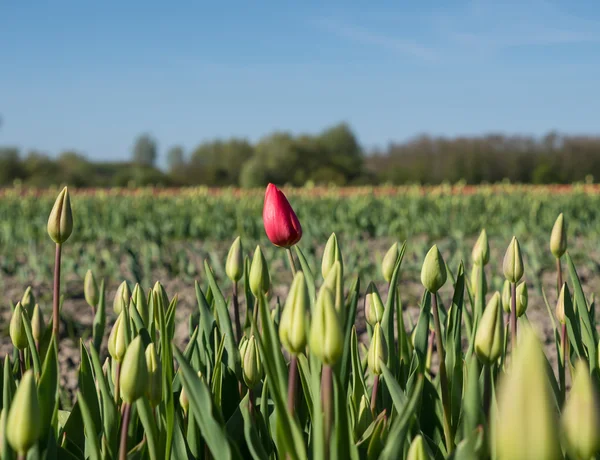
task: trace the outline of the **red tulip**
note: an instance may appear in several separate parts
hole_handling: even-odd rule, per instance
[[[302,230],[301,225],[295,213],[284,194],[273,184],[269,184],[266,189],[263,213],[263,220],[266,233],[269,239],[274,245],[287,248],[299,242],[302,236]]]

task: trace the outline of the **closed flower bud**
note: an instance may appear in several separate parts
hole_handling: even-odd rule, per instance
[[[298,271],[293,280],[279,323],[279,334],[281,342],[285,349],[291,354],[296,355],[304,351],[308,329],[307,313],[310,307],[308,290],[303,272]]]
[[[33,313],[31,320],[31,324],[32,332],[33,337],[36,342],[40,342],[44,334],[45,330],[45,323],[44,319],[43,314],[38,304],[36,304],[34,308]]]
[[[251,292],[257,297],[268,292],[270,287],[270,277],[267,263],[260,246],[257,246],[252,259],[249,276],[249,281]]]
[[[500,381],[498,389],[498,414],[494,426],[497,458],[501,460],[562,459],[563,457],[559,441],[559,423],[553,395],[546,368],[546,361],[538,338],[530,327],[523,327],[519,344],[514,353],[509,372]]]
[[[329,238],[325,247],[324,252],[322,258],[321,270],[323,278],[325,279],[330,271],[334,264],[339,261],[343,271],[343,263],[341,251],[336,234],[332,233]]]
[[[150,343],[146,348],[145,355],[148,372],[148,377],[146,395],[152,407],[156,407],[162,400],[162,365],[156,352],[154,344]]]
[[[10,324],[9,332],[11,340],[15,348],[21,350],[25,349],[28,345],[28,341],[25,328],[24,319],[22,316],[23,314],[27,314],[23,308],[20,302],[18,302],[13,312]]]
[[[510,313],[511,309],[511,285],[510,281],[506,280],[505,280],[503,285],[502,296],[502,306],[503,310],[507,313]]]
[[[112,358],[118,362],[123,360],[127,348],[126,339],[126,329],[127,325],[123,323],[123,314],[121,313],[117,318],[111,330],[108,341],[108,351]]]
[[[382,321],[384,312],[384,306],[376,286],[371,282],[368,287],[365,299],[365,318],[368,323],[373,327],[378,323]]]
[[[384,279],[389,283],[391,280],[399,255],[398,243],[396,241],[389,249],[384,257],[382,262],[381,269]]]
[[[244,265],[243,262],[243,251],[240,237],[238,236],[234,241],[229,250],[226,262],[225,270],[228,277],[232,282],[237,282],[242,278]]]
[[[147,387],[147,382],[149,377],[147,364],[142,341],[141,336],[137,336],[130,344],[127,348],[122,364],[120,378],[120,382],[121,394],[124,401],[128,403],[134,402],[145,394]]]
[[[159,281],[157,281],[154,286],[152,290],[153,292],[154,299],[161,302],[162,303],[162,307],[166,310],[169,306],[170,302],[167,294],[166,291],[163,286]]]
[[[123,281],[117,289],[113,302],[113,310],[115,314],[119,315],[122,311],[124,305],[128,305],[131,294],[129,286],[127,282]]]
[[[265,195],[263,211],[263,219],[265,231],[269,239],[274,245],[287,248],[299,242],[302,236],[302,228],[296,215],[284,194],[273,184],[268,184]]]
[[[189,411],[189,400],[187,396],[187,391],[186,393],[185,387],[182,387],[179,398],[179,402],[180,406],[183,410],[185,416],[187,416]]]
[[[148,304],[146,296],[142,288],[137,283],[133,291],[132,295],[132,299],[135,305],[135,307],[143,321],[146,326],[148,326],[150,321],[150,313]]]
[[[475,264],[485,266],[489,261],[489,246],[487,234],[485,229],[482,230],[473,248],[472,253],[472,259]]]
[[[27,313],[29,318],[31,318],[36,302],[36,300],[31,287],[29,286],[24,293],[21,301],[21,305]]]
[[[600,450],[600,404],[600,396],[591,378],[587,364],[582,359],[576,363],[571,391],[562,412],[561,422],[563,435],[568,452],[573,459],[593,459]]]
[[[41,428],[40,419],[41,415],[38,398],[35,380],[32,370],[27,370],[23,376],[17,388],[8,413],[6,424],[6,438],[11,447],[18,453],[24,456],[38,441],[41,435]]]
[[[472,268],[471,275],[471,286],[473,290],[474,293],[476,293],[478,288],[479,278],[479,272],[484,269],[482,265],[480,265],[474,264]],[[487,280],[484,271],[483,278],[483,292],[487,291]]]
[[[426,443],[421,435],[417,435],[413,440],[408,451],[406,459],[409,460],[428,460],[433,458]]]
[[[257,346],[254,335],[252,335],[248,340],[246,345],[244,348],[244,354],[242,357],[242,361],[243,377],[246,384],[250,389],[254,388],[260,381],[263,375],[262,363],[258,347]]]
[[[97,283],[93,273],[90,269],[86,273],[84,280],[84,294],[87,304],[94,308],[98,305],[99,299],[99,291]]]
[[[512,283],[517,283],[522,277],[524,272],[523,263],[520,246],[518,241],[514,235],[506,251],[503,262],[503,270],[505,278]]]
[[[567,291],[566,295],[570,295],[566,283],[563,283],[557,302],[555,311],[556,317],[560,324],[566,324],[565,309],[565,290]]]
[[[551,251],[555,258],[560,259],[567,249],[567,240],[566,227],[564,219],[563,213],[561,213],[556,220],[552,229],[550,241],[550,247]]]
[[[381,362],[387,363],[387,345],[379,323],[377,323],[374,328],[370,346],[369,348],[367,362],[369,368],[374,375],[381,375],[382,371],[381,366]]]
[[[525,282],[521,282],[516,288],[516,311],[517,317],[521,317],[525,312],[527,308],[528,304],[528,291],[527,286]]]
[[[475,343],[475,351],[481,363],[490,364],[496,361],[502,353],[504,341],[504,328],[500,306],[501,300],[499,292],[495,292],[485,308],[476,332]]]
[[[48,220],[47,230],[49,235],[55,243],[60,244],[64,243],[69,237],[71,235],[73,228],[73,219],[70,200],[67,188],[65,186],[56,199]]]
[[[447,277],[447,272],[443,258],[436,245],[434,245],[427,254],[424,261],[421,272],[421,281],[424,287],[431,293],[435,293],[445,284]]]
[[[341,356],[343,349],[343,336],[340,321],[335,309],[333,293],[329,289],[321,287],[314,309],[309,340],[310,351],[316,355],[324,364],[331,366],[335,364]]]
[[[322,286],[330,290],[334,295],[334,305],[343,323],[345,311],[344,313],[344,300],[343,283],[342,266],[340,262],[336,261],[330,270]]]

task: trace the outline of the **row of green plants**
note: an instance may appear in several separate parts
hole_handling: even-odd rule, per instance
[[[195,284],[198,309],[188,319],[189,339],[182,350],[173,344],[178,298],[157,282],[152,288],[123,282],[109,303],[103,279],[98,283],[91,270],[85,277],[84,292],[95,318],[90,342],[81,342],[78,387],[72,408],[59,401],[60,372],[61,256],[75,225],[67,188],[57,198],[46,226],[55,250],[52,313],[47,322],[30,289],[14,307],[9,330],[14,352],[4,357],[0,449],[2,459],[183,459],[192,458],[389,459],[406,458],[591,459],[600,453],[599,344],[593,299],[587,298],[568,250],[565,218],[561,213],[552,227],[549,240],[558,297],[556,307],[546,303],[558,359],[556,363],[549,362],[528,315],[529,294],[524,283],[525,262],[518,239],[511,239],[502,262],[503,292],[488,291],[488,275],[493,265],[486,230],[482,231],[470,255],[470,277],[463,262],[450,267],[435,244],[423,259],[420,275],[423,290],[418,320],[413,325],[403,313],[401,272],[407,244],[393,243],[379,265],[388,287],[382,294],[374,284],[353,276],[335,233],[329,236],[319,266],[310,265],[299,245],[304,231],[286,196],[272,184],[268,186],[263,205],[263,228],[271,243],[286,257],[293,278],[284,302],[272,295],[271,272],[260,245],[251,258],[244,256],[241,237],[234,240],[224,264],[227,278],[219,280],[205,260],[205,279]],[[363,302],[367,333],[364,341],[358,340],[359,300]],[[108,356],[103,355],[107,314],[117,315],[108,337]]]

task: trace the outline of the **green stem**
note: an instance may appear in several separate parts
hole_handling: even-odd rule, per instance
[[[60,286],[60,281],[61,251],[62,247],[61,244],[56,244],[55,259],[54,275],[53,292],[53,332],[58,342],[59,338],[60,325],[59,318],[59,308]]]
[[[288,378],[288,396],[287,403],[288,411],[293,419],[295,412],[295,403],[297,391],[298,375],[298,371],[297,356],[293,355],[291,359]]]
[[[561,262],[559,258],[556,259],[557,273],[557,299],[560,294],[560,292],[562,288],[563,282],[562,269]]]
[[[484,411],[485,419],[488,420],[489,415],[490,411],[491,401],[491,382],[492,366],[488,365],[489,364],[484,364],[483,370],[484,374],[484,390],[483,397]]]
[[[24,350],[19,350],[19,359],[20,363],[21,377],[23,376],[26,370],[25,365],[25,363]]]
[[[511,284],[511,310],[510,315],[511,337],[511,350],[513,353],[516,348],[517,344],[517,324],[516,303],[516,282]]]
[[[120,397],[120,379],[121,367],[121,363],[117,361],[115,375],[115,382],[114,391],[115,389],[114,396],[115,404],[118,406],[119,401]]]
[[[295,277],[297,271],[291,248],[287,247],[286,250],[288,257],[293,276]]]
[[[330,459],[330,449],[331,451],[330,441],[332,425],[333,406],[332,395],[332,368],[327,365],[323,365],[321,384],[321,390],[322,402],[324,410],[325,450],[325,458]]]
[[[233,284],[233,299],[234,315],[234,319],[236,331],[236,339],[238,344],[240,343],[242,336],[242,328],[240,318],[239,306],[238,293],[238,283],[236,280]]]
[[[121,432],[119,452],[119,460],[127,460],[127,439],[128,429],[131,413],[131,405],[125,402],[122,418]]]

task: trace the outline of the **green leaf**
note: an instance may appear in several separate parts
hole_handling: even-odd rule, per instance
[[[414,348],[415,354],[418,358],[418,362],[420,367],[419,373],[425,372],[424,371],[427,350],[429,331],[429,325],[431,313],[431,299],[430,294],[426,289],[422,302],[421,310],[417,324],[414,339]]]
[[[355,321],[358,302],[360,294],[360,279],[357,277],[350,291],[350,299],[346,310],[348,314],[347,315],[344,337],[344,345],[342,357],[339,364],[340,372],[340,377],[342,385],[347,389],[347,384],[349,373],[351,366],[351,349],[352,331]]]
[[[86,400],[86,405],[93,422],[93,426],[99,429],[102,427],[102,423],[97,391],[92,371],[92,365],[86,348],[84,345],[82,340],[80,340],[80,355],[81,359],[78,376],[78,386],[79,390],[83,395]]]
[[[308,290],[311,303],[311,312],[313,306],[316,299],[316,294],[315,281],[314,276],[306,259],[298,244],[297,243],[294,247],[299,261],[301,266],[301,269],[304,274],[305,280]]]
[[[207,339],[211,337],[213,329],[216,325],[215,319],[211,312],[210,307],[197,281],[195,281],[195,290],[198,308],[200,316],[199,324],[203,335]]]
[[[352,374],[352,390],[354,406],[358,408],[363,395],[369,399],[366,384],[364,379],[364,375],[360,360],[358,349],[358,339],[355,325],[352,330],[351,342],[350,346],[351,350]]]
[[[405,395],[400,386],[389,369],[385,364],[381,363],[382,374],[384,378],[386,385],[392,399],[394,406],[399,413],[405,407],[408,400],[407,396]]]
[[[52,340],[48,349],[44,362],[38,386],[38,398],[40,409],[40,422],[42,429],[42,433],[47,433],[50,428],[52,418],[54,413],[58,406],[58,385],[59,373],[55,340]]]
[[[298,371],[302,387],[304,399],[308,408],[310,418],[312,419],[313,415],[313,410],[312,391],[310,383],[311,381],[311,375],[308,360],[304,354],[299,354],[297,358]]]
[[[571,297],[568,286],[565,285],[564,302],[564,306],[565,320],[567,328],[567,332],[570,343],[574,345],[574,350],[578,358],[584,358],[585,354],[580,327],[580,323],[576,313],[573,308]]]
[[[74,405],[65,424],[63,431],[66,435],[69,442],[73,444],[76,448],[82,452],[85,450],[85,438],[83,426],[83,422],[79,402],[77,401]]]
[[[86,451],[88,454],[90,460],[100,460],[101,458],[99,445],[97,435],[97,429],[93,417],[83,394],[79,390],[77,393],[77,399],[81,412],[85,431],[86,443]],[[94,395],[93,400],[97,402],[96,398]]]
[[[250,414],[249,409],[249,393],[247,393],[240,404],[240,408],[244,423],[244,435],[248,448],[253,459],[258,460],[265,460],[269,458],[260,440],[259,434],[256,427],[257,425],[255,418],[261,414]]]
[[[3,407],[6,415],[8,413],[16,388],[16,384],[13,377],[12,368],[9,355],[7,353],[4,360],[3,389]],[[13,450],[9,445],[6,436],[2,436],[2,452],[1,459],[13,459]],[[5,416],[2,422],[4,425],[1,432],[6,433],[6,421],[7,417]]]
[[[216,407],[221,408],[222,394],[223,381],[222,368],[222,360],[224,349],[225,340],[225,336],[223,335],[217,351],[217,356],[215,362],[215,366],[214,371],[212,377],[212,391]]]
[[[178,295],[175,295],[171,301],[168,307],[166,317],[166,323],[169,339],[173,340],[174,336],[175,324],[175,316],[176,308],[178,304]]]

